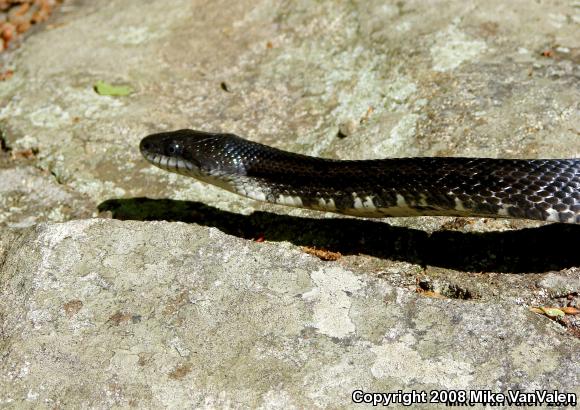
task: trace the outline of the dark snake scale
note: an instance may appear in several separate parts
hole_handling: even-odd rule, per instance
[[[470,217],[515,218],[580,224],[580,159],[509,159],[426,157],[352,161],[317,158],[284,151],[246,140],[231,134],[207,133],[189,129],[146,136],[140,143],[141,154],[151,163],[163,169],[192,177],[238,194],[262,201],[363,217],[377,217],[435,215]]]

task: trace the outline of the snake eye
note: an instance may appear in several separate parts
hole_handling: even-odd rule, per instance
[[[167,150],[167,154],[172,156],[175,155],[179,155],[182,153],[183,149],[183,148],[179,143],[175,142],[170,142],[172,143],[169,143],[166,150]]]

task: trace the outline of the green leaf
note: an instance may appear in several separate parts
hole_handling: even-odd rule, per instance
[[[544,313],[546,315],[553,318],[556,317],[562,317],[566,314],[563,311],[557,308],[553,308],[541,307],[540,308]]]
[[[94,89],[99,95],[118,96],[126,96],[130,94],[134,91],[133,88],[127,85],[113,85],[100,80],[94,84]]]

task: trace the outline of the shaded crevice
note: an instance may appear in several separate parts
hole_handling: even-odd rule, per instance
[[[54,179],[57,184],[60,185],[66,185],[65,181],[53,170],[49,170],[50,174]]]
[[[5,135],[5,134],[0,128],[0,152],[8,153],[13,150],[12,149],[8,144]]]
[[[421,279],[418,284],[418,288],[423,291],[435,292],[445,297],[452,299],[468,300],[479,299],[479,295],[473,292],[468,289],[453,283],[442,283],[438,281],[433,281],[429,279]]]
[[[514,231],[467,233],[456,231],[437,231],[432,234],[416,229],[392,226],[384,222],[351,218],[334,218],[322,219],[282,215],[259,211],[247,216],[225,211],[199,203],[166,199],[129,198],[107,200],[98,206],[99,212],[109,212],[113,218],[123,220],[157,220],[178,221],[214,227],[227,234],[247,239],[263,238],[267,241],[287,241],[296,245],[322,248],[345,255],[363,254],[380,258],[407,262],[424,266],[434,266],[470,272],[537,273],[580,266],[580,253],[577,248],[580,238],[580,225],[554,224]],[[449,297],[466,298],[474,296],[461,289],[449,289]]]

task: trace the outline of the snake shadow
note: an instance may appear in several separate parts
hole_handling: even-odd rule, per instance
[[[100,212],[110,211],[114,219],[143,221],[155,220],[180,221],[214,227],[225,233],[247,239],[262,237],[269,241],[287,241],[296,245],[318,247],[348,255],[365,254],[380,258],[473,272],[537,273],[580,266],[580,225],[553,224],[535,228],[498,232],[465,233],[456,231],[438,231],[431,234],[415,229],[391,226],[384,222],[346,218],[321,219],[281,215],[259,211],[249,215],[242,215],[225,211],[196,202],[165,199],[130,198],[106,200],[97,206]]]

